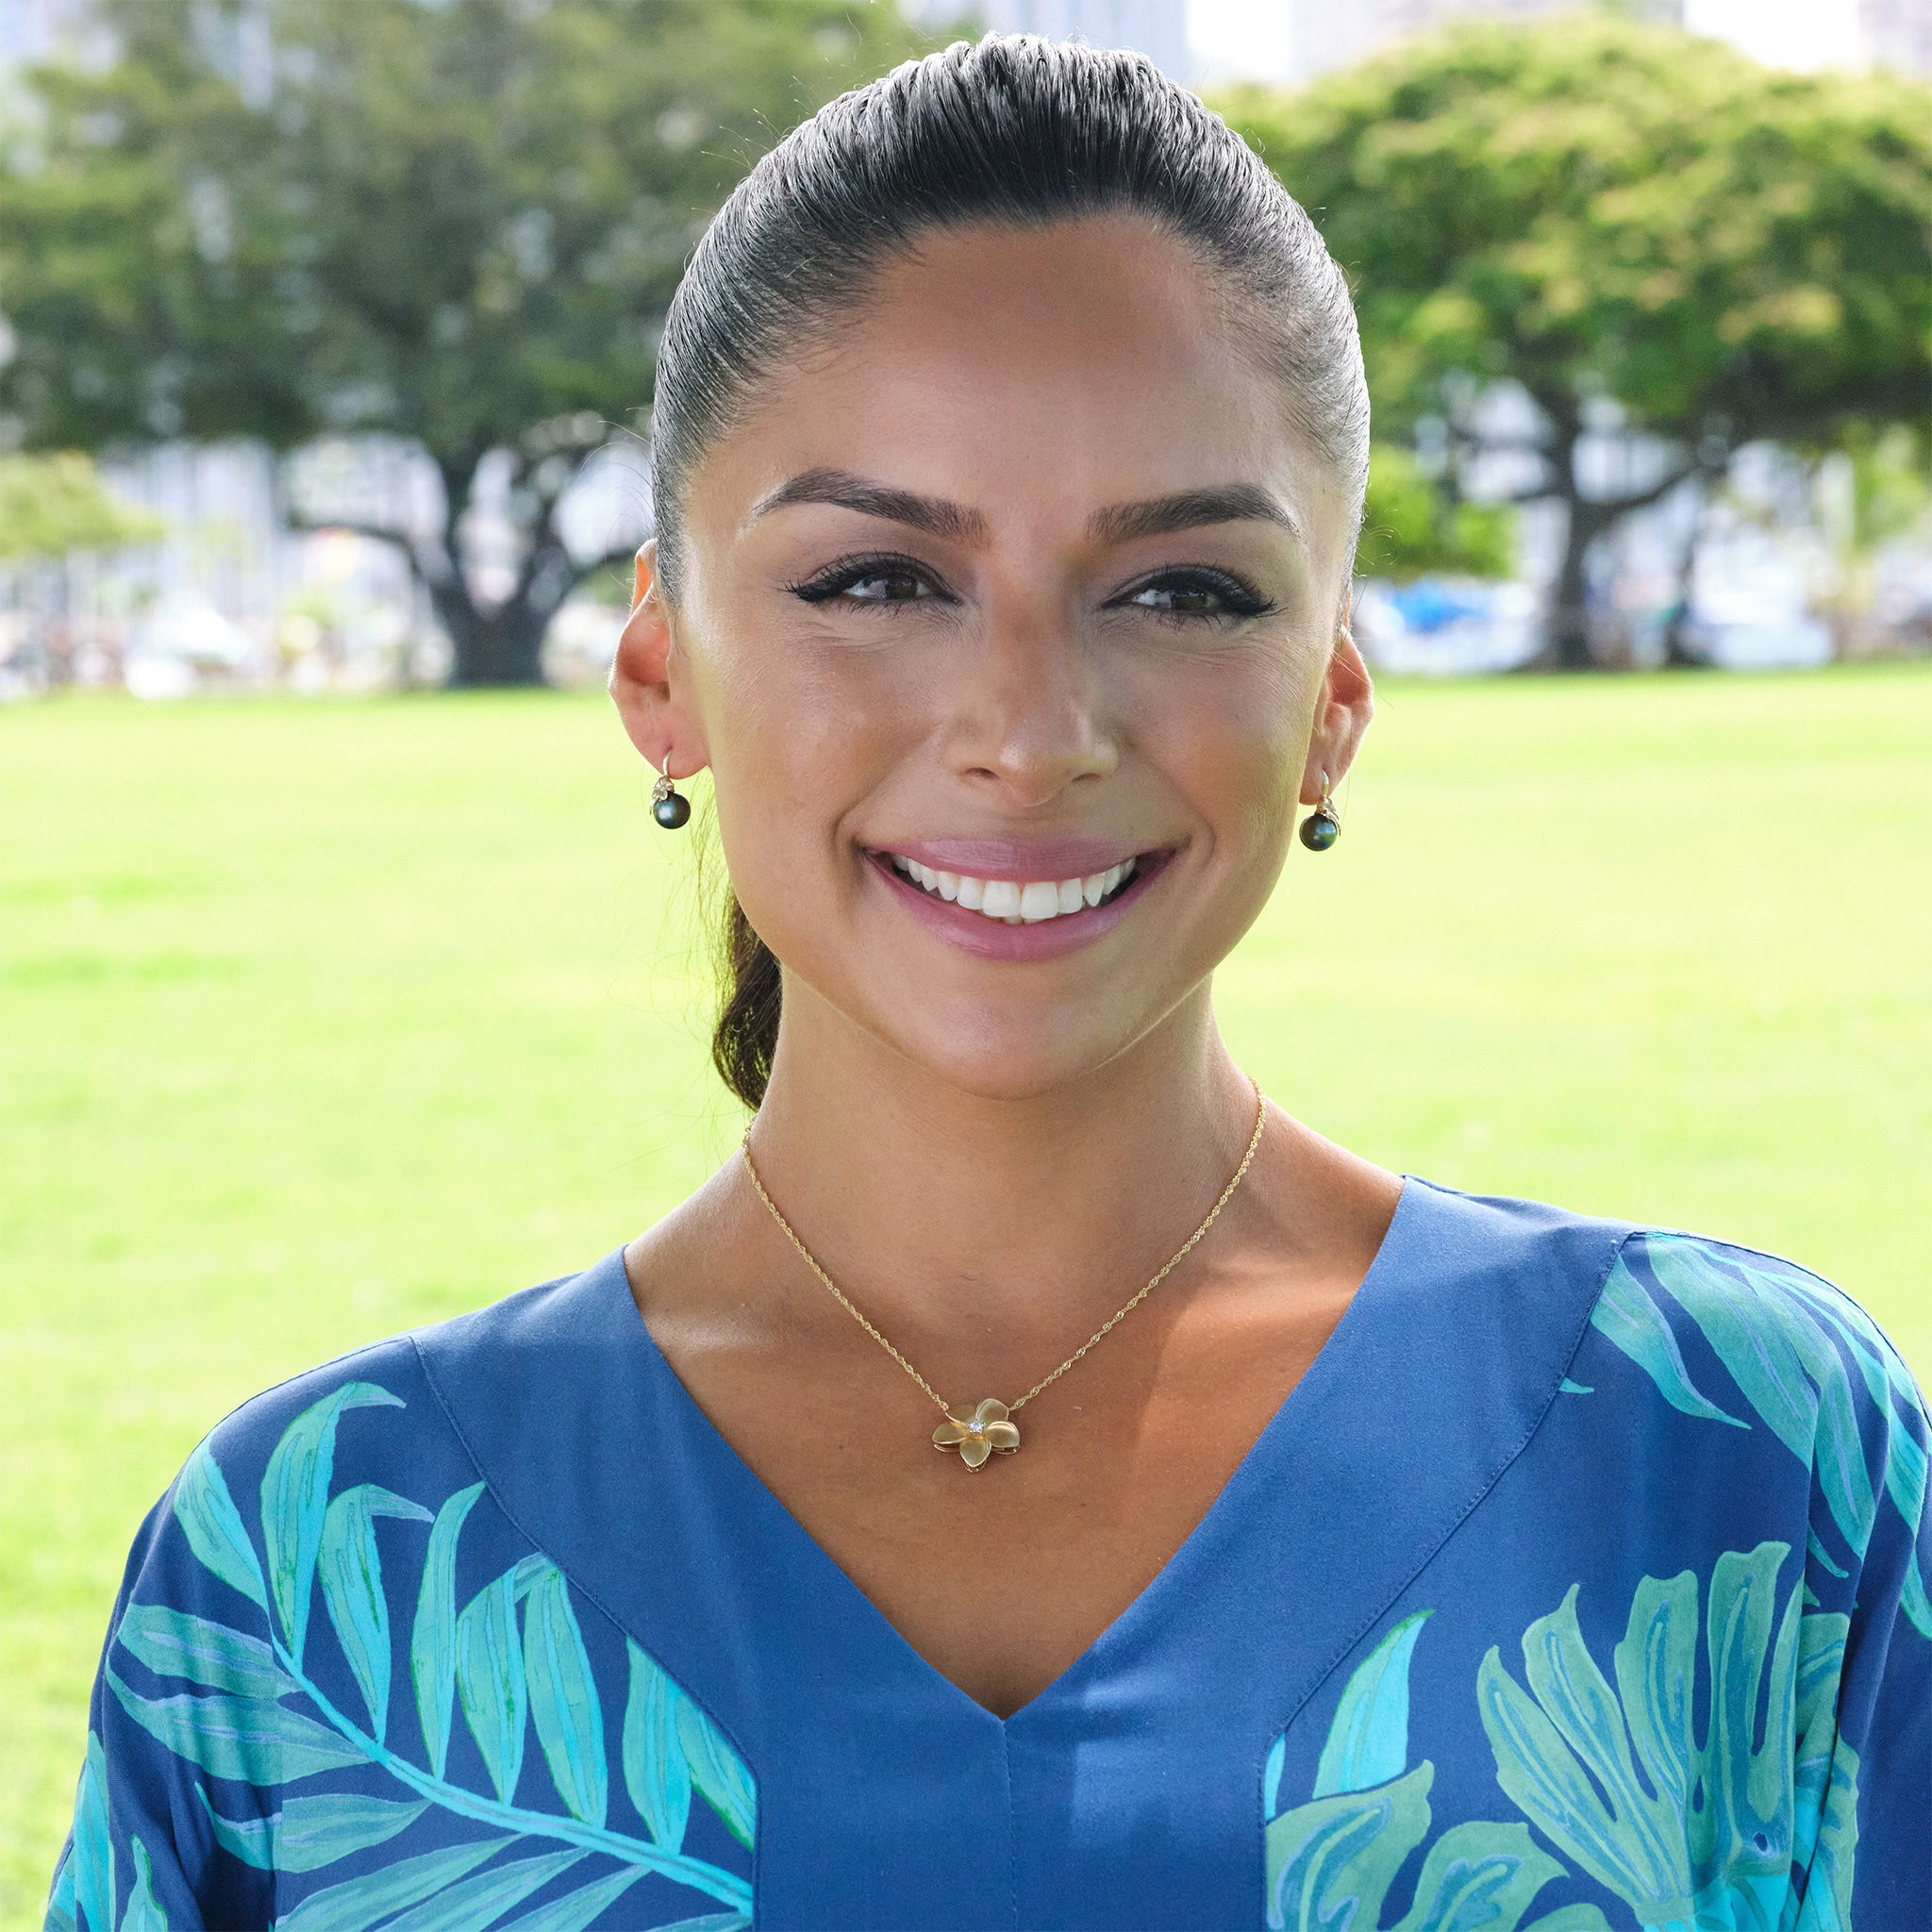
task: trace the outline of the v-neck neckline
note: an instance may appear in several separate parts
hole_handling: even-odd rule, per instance
[[[1588,1221],[1531,1203],[1482,1200],[1409,1178],[1377,1256],[1326,1343],[1160,1572],[1061,1674],[1007,1720],[985,1708],[920,1656],[706,1419],[647,1332],[617,1251],[588,1270],[414,1336],[428,1389],[498,1507],[527,1541],[558,1563],[583,1602],[634,1641],[717,1723],[758,1780],[756,1882],[761,1925],[822,1924],[828,1899],[850,1925],[925,1924],[939,1897],[952,1924],[1019,1924],[1040,1887],[1076,1883],[1095,1912],[1126,1923],[1178,1815],[1161,1808],[1188,1791],[1187,1831],[1201,1841],[1199,1924],[1230,1923],[1228,1900],[1260,1897],[1262,1759],[1530,1446],[1570,1367],[1626,1224]]]
[[[689,1427],[702,1438],[739,1480],[754,1488],[763,1507],[779,1514],[808,1553],[808,1563],[823,1567],[837,1589],[849,1593],[861,1619],[874,1620],[883,1641],[971,1714],[1010,1730],[1063,1686],[1081,1676],[1098,1652],[1157,1595],[1186,1585],[1176,1573],[1202,1565],[1190,1557],[1198,1543],[1213,1541],[1214,1520],[1241,1507],[1241,1496],[1303,1388],[1319,1373],[1333,1374],[1338,1343],[1346,1355],[1351,1317],[1372,1290],[1406,1231],[1418,1184],[1405,1175],[1395,1209],[1366,1272],[1320,1350],[1274,1411],[1181,1541],[1130,1601],[1098,1631],[1066,1668],[1006,1718],[982,1704],[921,1653],[794,1512],[757,1473],[702,1408],[666,1357],[635,1302],[620,1249],[616,1258],[624,1294],[633,1313],[655,1375],[667,1379]]]

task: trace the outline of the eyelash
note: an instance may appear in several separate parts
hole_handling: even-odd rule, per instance
[[[917,579],[934,591],[933,599],[858,599],[895,614],[911,603],[929,601],[951,603],[958,601],[927,566],[901,554],[876,554],[837,560],[807,579],[785,586],[790,593],[813,606],[828,602],[869,579],[894,575]],[[1202,565],[1163,570],[1129,588],[1109,602],[1117,608],[1152,590],[1206,591],[1220,598],[1224,608],[1218,612],[1150,611],[1170,625],[1243,620],[1271,612],[1275,607],[1240,576]]]
[[[1275,607],[1244,580],[1232,574],[1204,566],[1190,566],[1159,571],[1112,600],[1116,604],[1133,599],[1152,590],[1183,591],[1205,591],[1220,598],[1224,608],[1221,611],[1191,612],[1153,610],[1152,614],[1170,624],[1213,623],[1244,620],[1271,612]]]
[[[954,602],[952,595],[926,566],[900,554],[875,554],[836,560],[807,579],[784,587],[793,595],[812,606],[826,602],[848,591],[858,584],[879,577],[896,576],[912,578],[929,586],[935,593],[934,599],[858,599],[895,612],[913,601]]]

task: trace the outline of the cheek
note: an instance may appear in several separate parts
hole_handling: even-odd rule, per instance
[[[867,654],[819,648],[811,638],[774,635],[755,625],[714,629],[691,658],[692,690],[704,723],[726,859],[750,912],[755,899],[777,907],[791,893],[807,894],[823,907],[827,871],[850,863],[839,833],[848,811],[877,786],[916,734],[915,690]]]
[[[1213,679],[1175,680],[1167,691],[1161,729],[1166,747],[1161,759],[1214,834],[1234,849],[1219,856],[1225,865],[1276,862],[1291,827],[1319,685],[1319,654],[1297,640],[1247,657],[1231,674]]]

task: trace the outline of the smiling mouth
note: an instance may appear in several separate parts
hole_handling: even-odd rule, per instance
[[[1140,872],[1141,860],[1138,856],[1094,874],[1056,881],[1019,882],[1002,879],[991,880],[937,870],[897,853],[886,852],[879,855],[896,871],[931,897],[955,904],[995,923],[1014,925],[1038,924],[1108,904],[1129,887]]]

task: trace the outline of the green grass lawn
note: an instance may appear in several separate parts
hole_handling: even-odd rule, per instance
[[[0,1926],[35,1923],[82,1754],[86,1697],[129,1537],[197,1437],[250,1392],[358,1342],[469,1307],[604,1254],[666,1208],[730,1148],[737,1123],[708,1075],[675,886],[685,846],[650,826],[633,755],[599,702],[538,694],[333,704],[54,702],[0,715]],[[1924,1379],[1932,1360],[1932,665],[1791,676],[1509,681],[1389,688],[1332,854],[1294,853],[1283,889],[1221,979],[1221,1013],[1237,1053],[1281,1103],[1370,1158],[1451,1183],[1692,1227],[1789,1253],[1841,1280],[1889,1325]]]

